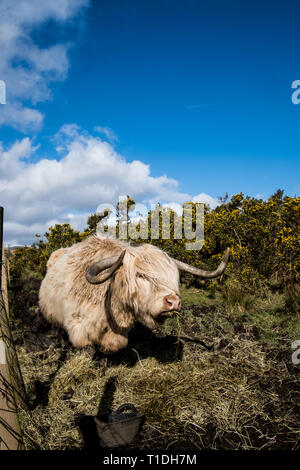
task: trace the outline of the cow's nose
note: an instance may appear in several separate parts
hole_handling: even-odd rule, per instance
[[[179,296],[177,295],[171,294],[164,297],[164,303],[166,308],[165,310],[167,311],[180,310],[181,306],[181,300]]]

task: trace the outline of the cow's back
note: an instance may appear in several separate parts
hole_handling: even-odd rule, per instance
[[[68,263],[68,254],[69,248],[62,248],[52,253],[47,264],[47,272],[41,284],[39,295],[39,306],[44,316],[50,321],[55,323],[62,324],[65,299],[66,295],[66,283],[68,275],[67,269]]]

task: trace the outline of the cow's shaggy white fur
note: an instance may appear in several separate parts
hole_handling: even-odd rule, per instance
[[[67,248],[63,248],[52,253],[47,265],[47,272],[40,289],[39,302],[43,315],[51,322],[61,325],[68,333],[70,340],[74,346],[81,347],[96,344],[105,352],[114,352],[126,346],[128,341],[128,334],[136,319],[142,320],[150,329],[157,325],[156,319],[160,314],[168,309],[166,302],[166,295],[179,299],[179,273],[176,264],[166,253],[154,246],[146,244],[134,248],[118,240],[104,239],[97,236],[91,236],[84,241]],[[85,278],[87,269],[94,263],[101,259],[120,254],[125,248],[126,250],[122,265],[109,279],[101,284],[91,285]]]

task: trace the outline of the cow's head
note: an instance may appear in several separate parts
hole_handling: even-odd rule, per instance
[[[170,257],[160,249],[152,245],[147,244],[137,247],[129,247],[122,251],[119,255],[103,259],[95,263],[87,270],[86,279],[92,284],[102,283],[111,278],[111,282],[109,290],[111,308],[117,322],[126,328],[126,312],[133,312],[136,319],[141,319],[150,329],[155,327],[181,308],[181,302],[179,290],[179,271],[183,271],[206,278],[216,277],[223,273],[227,265],[229,257],[229,249],[226,250],[224,258],[218,268],[214,271],[205,271],[176,260]]]

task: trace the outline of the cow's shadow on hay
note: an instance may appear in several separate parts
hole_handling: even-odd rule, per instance
[[[122,363],[132,368],[138,361],[149,357],[153,357],[161,363],[166,363],[181,360],[183,353],[183,344],[176,335],[163,335],[159,329],[153,332],[141,323],[137,322],[129,334],[127,347],[113,354],[102,354],[99,349],[89,350],[95,361],[107,358],[108,365],[118,365]],[[62,348],[64,351],[74,349],[68,340],[68,336],[66,332],[60,328],[52,325],[46,321],[38,309],[33,312],[28,312],[28,315],[24,318],[19,326],[22,331],[22,336],[18,338],[17,343],[23,345],[27,352],[34,352],[46,350],[51,346],[53,348]],[[65,359],[61,358],[60,363]]]
[[[123,364],[125,364],[129,367],[135,366],[140,360],[152,357],[161,363],[167,363],[182,360],[183,352],[183,343],[175,336],[169,335],[163,336],[159,331],[153,332],[140,323],[136,323],[136,324],[129,334],[127,347],[113,354],[106,355],[97,350],[94,356],[94,360],[100,360],[105,356],[107,359],[107,365],[112,366]]]

